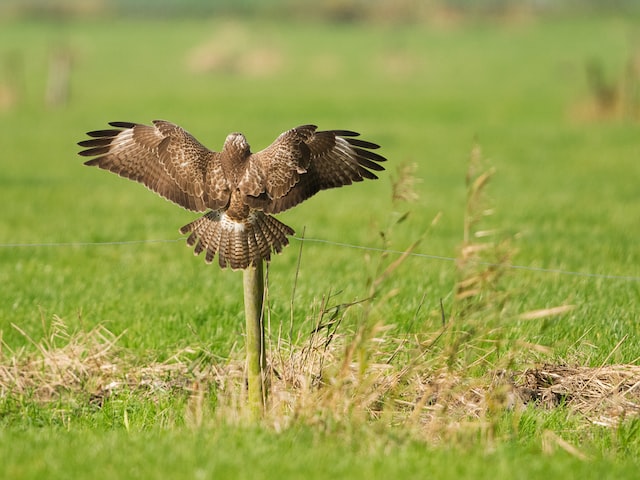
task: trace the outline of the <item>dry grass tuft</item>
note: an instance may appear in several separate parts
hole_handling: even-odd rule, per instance
[[[416,186],[420,183],[420,179],[415,176],[417,169],[417,163],[402,163],[397,167],[395,176],[392,179],[392,202],[394,205],[400,202],[415,202],[420,199],[416,190]]]
[[[135,365],[133,356],[116,345],[122,334],[117,336],[102,326],[98,326],[88,332],[69,333],[66,323],[56,315],[42,340],[36,341],[17,325],[13,325],[36,349],[32,350],[22,349],[16,352],[3,342],[0,351],[0,397],[15,396],[31,398],[39,402],[55,401],[67,397],[81,397],[100,405],[112,392],[127,388],[146,392],[152,395],[155,391],[171,389],[182,382],[188,365],[184,360],[188,350],[182,351],[164,362],[154,362],[144,365]]]
[[[516,375],[515,383],[524,401],[533,402],[545,408],[553,408],[563,405],[582,414],[595,424],[607,426],[615,426],[626,417],[640,415],[640,365],[611,365],[594,368],[588,367],[545,364],[535,368],[528,369]]]
[[[456,298],[465,310],[473,305],[475,310],[483,310],[497,303],[495,297],[498,292],[498,283],[506,272],[514,252],[508,239],[499,239],[499,232],[483,225],[484,221],[494,213],[494,209],[489,207],[486,192],[487,185],[495,173],[495,168],[488,166],[488,162],[484,157],[480,146],[477,142],[472,149],[466,178],[467,190],[467,198],[463,226],[463,241],[457,261],[459,277],[456,287]]]

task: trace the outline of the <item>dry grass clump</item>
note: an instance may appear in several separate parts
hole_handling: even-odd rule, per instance
[[[491,371],[479,376],[466,375],[464,370],[448,368],[440,353],[424,349],[425,345],[399,338],[391,327],[380,324],[364,325],[354,332],[339,332],[344,311],[335,323],[311,333],[306,341],[293,345],[281,345],[279,350],[271,353],[269,365],[269,396],[264,422],[279,431],[299,422],[330,430],[356,422],[383,421],[387,426],[401,427],[424,434],[433,442],[468,430],[490,431],[494,414],[530,404],[549,409],[561,406],[598,425],[615,426],[625,419],[640,414],[640,365],[610,365],[597,368],[546,364],[516,372]],[[124,392],[133,393],[143,400],[165,393],[189,398],[185,414],[188,424],[200,425],[212,416],[228,422],[244,422],[247,417],[244,366],[239,353],[232,360],[214,363],[197,360],[199,348],[182,350],[167,360],[140,365],[135,357],[117,345],[118,338],[102,326],[85,333],[69,334],[63,320],[55,318],[48,338],[34,343],[36,351],[11,351],[4,343],[0,356],[0,397],[21,397],[44,403],[68,399],[76,404],[86,402],[100,407],[112,395]],[[208,411],[205,400],[212,390],[217,397],[215,412]]]
[[[564,405],[584,415],[596,424],[607,426],[616,426],[624,417],[640,415],[640,365],[610,365],[594,368],[579,366],[545,364],[523,371],[515,376],[515,382],[523,400],[529,402],[533,401],[546,408],[553,408]]]
[[[55,315],[44,338],[36,342],[20,327],[13,325],[34,346],[35,350],[22,349],[14,351],[5,343],[0,344],[0,397],[17,396],[41,402],[57,401],[61,398],[79,397],[100,404],[113,392],[125,389],[144,391],[151,394],[158,390],[168,390],[183,382],[187,371],[186,355],[191,352],[185,349],[164,362],[154,362],[144,365],[136,365],[134,356],[116,345],[122,334],[117,336],[101,325],[87,332],[69,333],[66,323]]]

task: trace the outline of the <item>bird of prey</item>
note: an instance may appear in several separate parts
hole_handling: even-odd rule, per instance
[[[347,185],[367,179],[377,179],[373,171],[382,171],[385,158],[374,152],[380,145],[356,138],[360,134],[347,130],[318,131],[316,125],[303,125],[284,132],[267,148],[253,154],[244,135],[235,132],[228,135],[220,152],[209,150],[181,127],[167,121],[157,120],[148,125],[126,122],[109,122],[112,128],[88,132],[89,139],[77,143],[84,148],[78,155],[93,157],[84,165],[95,166],[143,184],[151,190],[186,209],[207,214],[180,228],[181,234],[190,234],[186,243],[194,248],[195,256],[205,251],[205,261],[210,264],[217,252],[221,268],[244,269],[262,260],[269,260],[272,252],[280,252],[294,231],[271,215],[293,207],[321,190]]]

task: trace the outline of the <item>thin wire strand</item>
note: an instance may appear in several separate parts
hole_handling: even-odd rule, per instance
[[[158,243],[174,243],[184,241],[184,237],[174,239],[152,239],[140,240],[120,241],[98,242],[69,242],[33,243],[14,243],[0,244],[0,248],[17,248],[40,247],[74,247],[97,246],[128,245]]]
[[[510,264],[506,265],[492,262],[474,261],[476,264],[488,266],[504,266],[508,268],[535,272],[550,273],[586,277],[608,279],[614,279],[630,281],[640,281],[640,276],[603,274],[556,269]],[[295,236],[291,238],[301,241],[329,244],[346,248],[350,248],[371,251],[401,255],[406,252],[398,250],[387,249],[350,244],[321,239],[307,238],[301,239]],[[409,252],[408,255],[417,257],[452,262],[457,261],[457,258],[414,252]]]
[[[174,243],[184,241],[184,237],[173,239],[156,239],[121,241],[99,242],[86,242],[12,243],[0,244],[0,248],[74,247],[129,245],[157,243]],[[510,269],[590,278],[630,281],[640,281],[640,276],[626,275],[616,275],[566,270],[513,264],[507,265],[489,262],[476,261],[478,265],[495,266],[503,266]],[[351,244],[323,239],[291,236],[296,241],[325,244],[345,248],[400,255],[405,254],[404,251]],[[421,258],[450,262],[457,262],[456,258],[452,257],[414,252],[408,252],[410,256]]]

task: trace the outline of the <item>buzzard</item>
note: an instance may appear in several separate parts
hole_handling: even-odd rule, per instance
[[[373,172],[385,170],[380,163],[387,159],[372,151],[380,146],[357,138],[360,134],[347,130],[318,131],[316,125],[303,125],[284,132],[268,147],[253,154],[244,134],[232,133],[228,135],[220,152],[209,150],[182,128],[168,121],[156,120],[149,125],[126,122],[110,122],[111,129],[91,131],[86,134],[91,138],[77,143],[84,148],[78,155],[93,157],[84,165],[96,166],[141,183],[156,193],[188,210],[208,213],[180,229],[181,234],[190,234],[186,243],[194,248],[195,256],[205,251],[205,261],[210,264],[217,252],[221,268],[244,269],[262,260],[269,260],[272,252],[280,252],[294,231],[271,215],[293,207],[321,190],[342,186],[377,177]]]

